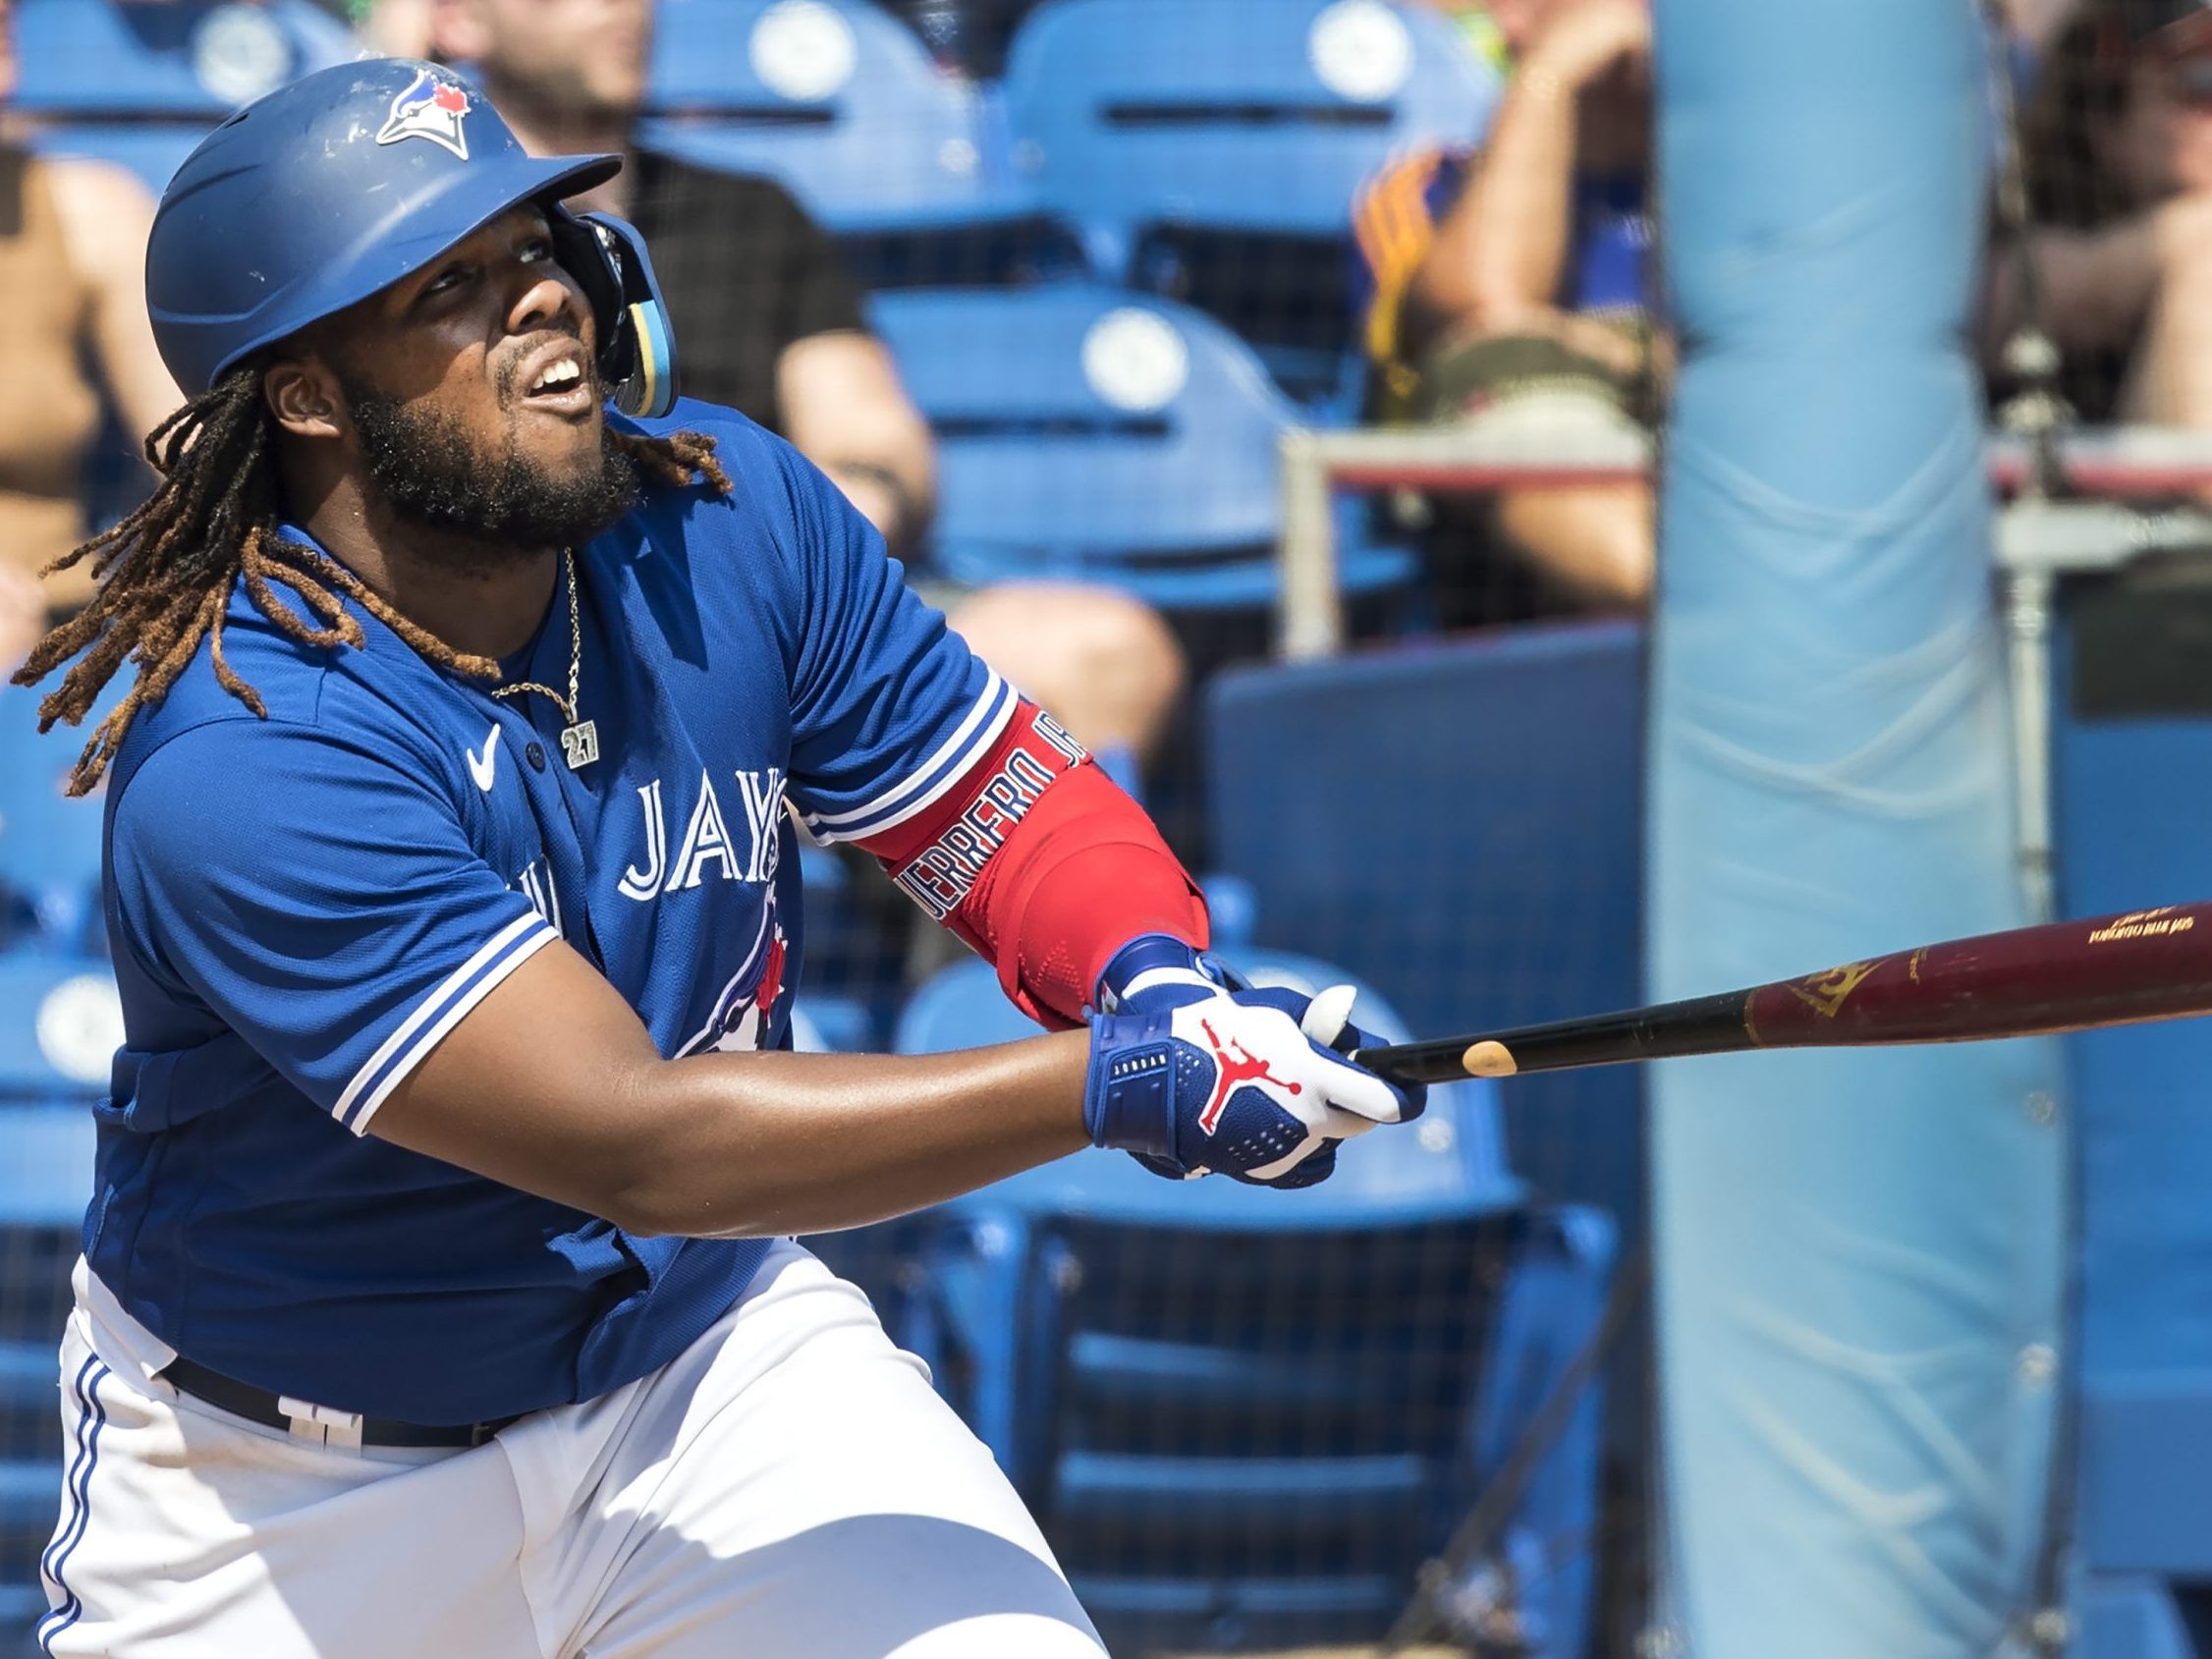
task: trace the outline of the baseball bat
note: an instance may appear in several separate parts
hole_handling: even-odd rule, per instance
[[[1922,946],[1745,989],[1585,1018],[1355,1051],[1355,1062],[1389,1078],[1427,1083],[1764,1048],[1852,1046],[1968,1041],[2051,1033],[2212,1014],[2212,902],[2027,927]]]

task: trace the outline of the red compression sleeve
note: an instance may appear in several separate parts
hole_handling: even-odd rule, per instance
[[[1103,774],[1060,725],[1024,698],[995,746],[922,815],[859,842],[918,905],[995,965],[1002,988],[1024,1013],[1050,1026],[1075,1026],[1113,952],[1140,933],[1164,932],[1203,950],[1208,940],[1206,910],[1196,888],[1138,804]]]

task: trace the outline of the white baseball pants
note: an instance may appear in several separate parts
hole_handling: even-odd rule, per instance
[[[527,1416],[470,1450],[345,1450],[262,1427],[184,1396],[152,1375],[172,1357],[81,1264],[77,1304],[62,1349],[62,1419],[68,1460],[60,1524],[42,1562],[52,1610],[38,1631],[47,1655],[146,1659],[1103,1659],[1104,1650],[1030,1519],[987,1452],[931,1390],[922,1365],[889,1342],[864,1297],[796,1244],[779,1244],[741,1303],[670,1365],[603,1398]]]

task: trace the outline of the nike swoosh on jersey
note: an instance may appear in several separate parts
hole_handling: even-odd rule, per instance
[[[472,778],[481,792],[489,793],[494,786],[499,748],[499,729],[496,723],[490,729],[481,756],[471,747],[464,748]]]

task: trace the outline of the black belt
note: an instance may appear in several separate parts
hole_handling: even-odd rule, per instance
[[[232,1414],[290,1433],[297,1414],[284,1410],[281,1395],[231,1378],[180,1356],[158,1373],[182,1392]],[[482,1444],[518,1418],[511,1416],[465,1425],[424,1425],[363,1415],[359,1420],[361,1446],[420,1448],[466,1448]]]

